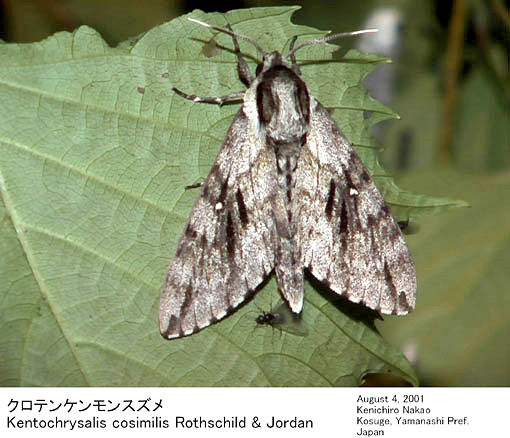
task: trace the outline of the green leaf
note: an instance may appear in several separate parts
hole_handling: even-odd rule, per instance
[[[0,344],[0,382],[4,385],[178,385],[201,386],[279,385],[358,385],[369,372],[391,372],[414,384],[418,383],[409,362],[374,330],[372,321],[357,320],[327,292],[307,284],[304,316],[311,333],[306,337],[273,333],[270,327],[256,328],[257,307],[268,309],[278,293],[273,280],[251,302],[221,322],[189,338],[167,341],[159,336],[157,320],[159,296],[166,269],[198,192],[183,188],[206,177],[238,105],[200,105],[184,100],[171,91],[172,86],[200,95],[219,95],[242,90],[229,37],[200,27],[181,17],[110,49],[96,31],[84,26],[73,33],[60,32],[37,44],[0,44],[0,178],[2,227],[0,237],[0,328],[3,334]],[[342,129],[353,142],[400,217],[418,216],[459,204],[400,191],[377,163],[376,149],[368,138],[369,121],[363,119],[363,111],[372,111],[374,121],[395,115],[368,96],[360,85],[365,74],[386,59],[351,51],[339,62],[328,62],[333,46],[323,44],[299,52],[304,77],[314,95],[332,109]],[[287,50],[293,34],[302,40],[324,35],[321,31],[291,24],[290,17],[296,7],[248,9],[221,14],[192,13],[195,18],[222,26],[228,21],[237,32],[251,36],[266,50]],[[242,51],[252,56],[252,68],[257,55],[249,44],[242,43]],[[220,50],[204,51],[213,36]]]
[[[415,257],[418,279],[418,297],[416,310],[407,319],[391,318],[382,327],[383,334],[395,340],[401,348],[411,352],[421,383],[431,386],[510,386],[510,357],[508,349],[510,298],[508,283],[508,268],[510,264],[510,206],[508,202],[510,191],[510,172],[490,175],[477,175],[436,169],[432,172],[416,173],[406,178],[406,182],[416,187],[425,187],[455,196],[467,198],[472,208],[453,210],[440,217],[432,217],[422,220],[420,233],[409,237],[410,248]]]
[[[492,85],[490,76],[484,73],[483,69],[479,68],[473,70],[468,76],[459,96],[458,112],[455,125],[456,134],[453,140],[453,149],[456,162],[463,168],[473,171],[496,170],[508,169],[510,165],[510,101],[501,89]]]

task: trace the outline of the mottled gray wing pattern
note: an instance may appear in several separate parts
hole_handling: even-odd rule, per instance
[[[274,223],[271,202],[277,188],[274,152],[254,135],[254,129],[241,109],[235,117],[213,167],[203,186],[202,192],[193,209],[189,221],[177,247],[176,254],[169,268],[161,297],[160,308],[160,329],[163,336],[173,338],[190,335],[222,318],[241,303],[263,280],[274,267],[274,249],[277,236]]]
[[[295,217],[298,221],[298,244],[302,263],[317,279],[326,283],[332,290],[354,302],[360,302],[383,313],[404,315],[415,307],[416,274],[410,253],[399,228],[383,198],[361,161],[326,110],[314,98],[311,102],[310,128],[306,145],[301,154],[297,168],[295,193],[296,205]]]

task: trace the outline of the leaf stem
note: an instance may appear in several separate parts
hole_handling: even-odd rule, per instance
[[[451,162],[452,154],[451,146],[453,127],[453,118],[456,102],[459,76],[464,38],[466,19],[466,6],[464,0],[455,0],[453,5],[452,18],[449,31],[445,75],[445,90],[443,116],[443,120],[440,133],[439,156],[439,160],[441,164],[446,165]]]

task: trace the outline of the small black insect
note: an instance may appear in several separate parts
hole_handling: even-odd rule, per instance
[[[308,336],[308,331],[306,325],[302,319],[301,314],[297,315],[291,312],[286,304],[281,302],[269,311],[259,315],[255,320],[258,325],[268,325],[283,331],[299,336]]]

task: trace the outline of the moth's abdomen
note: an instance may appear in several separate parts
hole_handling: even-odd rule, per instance
[[[294,192],[296,180],[295,176],[302,144],[294,143],[278,149],[275,155],[279,190],[281,202],[274,202],[273,209],[278,232],[278,241],[275,262],[275,271],[279,288],[293,312],[300,313],[303,304],[304,284],[304,274],[302,264],[300,260],[298,247],[296,241],[297,224],[294,209]]]
[[[275,271],[278,287],[288,305],[294,313],[300,313],[303,307],[304,295],[304,273],[303,266],[299,258],[299,251],[294,237],[288,238],[281,236],[277,245],[275,257]]]

